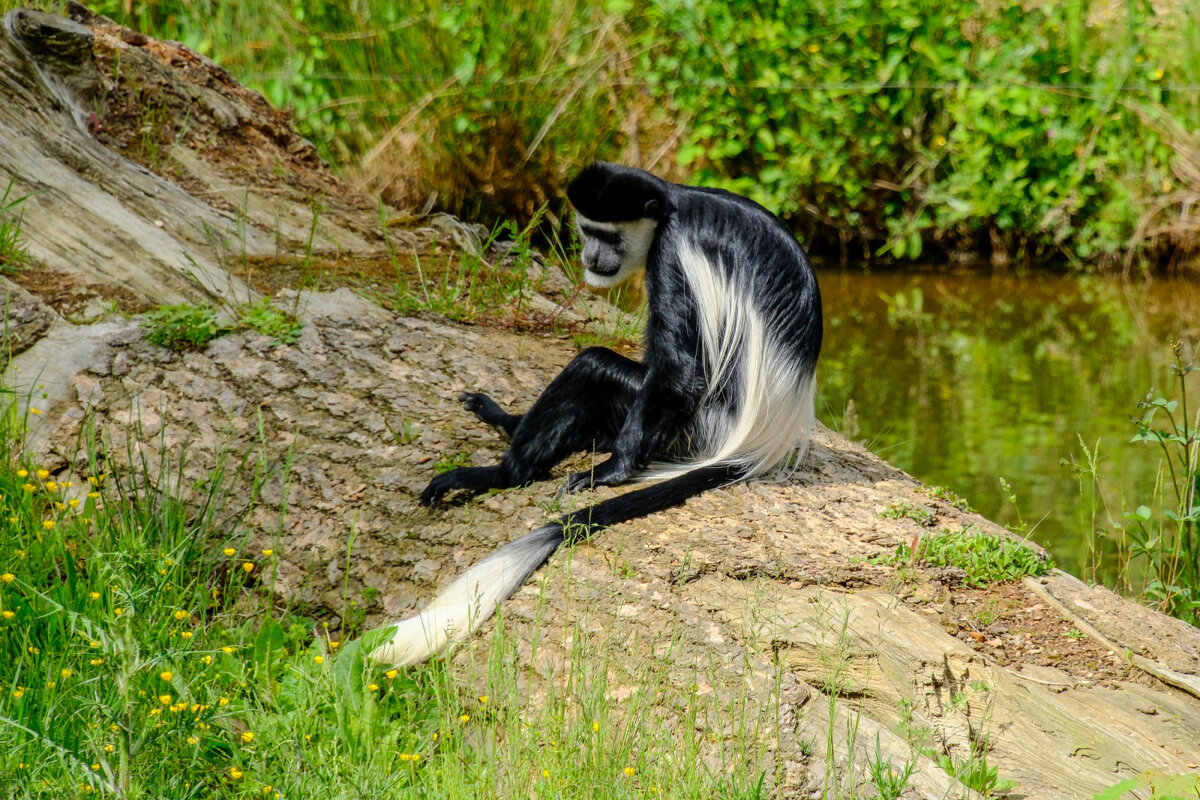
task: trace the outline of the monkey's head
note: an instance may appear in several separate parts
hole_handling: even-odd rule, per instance
[[[598,287],[616,286],[644,269],[659,224],[665,214],[666,200],[665,182],[645,171],[597,161],[585,168],[568,186],[568,197],[576,211],[578,229],[583,246],[581,257],[585,270],[585,280],[590,285]]]

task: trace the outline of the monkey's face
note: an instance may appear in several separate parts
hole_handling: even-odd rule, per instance
[[[577,214],[577,225],[583,247],[581,257],[585,270],[585,280],[591,286],[603,288],[619,285],[646,267],[646,263],[657,225],[653,219],[642,219],[626,222],[597,222]]]

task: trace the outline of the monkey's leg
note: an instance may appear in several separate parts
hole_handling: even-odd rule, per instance
[[[421,501],[426,504],[437,502],[446,492],[461,490],[477,493],[491,489],[518,486],[548,477],[551,469],[568,455],[586,449],[610,451],[645,375],[645,366],[603,348],[590,348],[580,354],[555,378],[530,409],[520,417],[511,434],[512,441],[500,464],[490,467],[464,467],[438,475],[421,494]]]

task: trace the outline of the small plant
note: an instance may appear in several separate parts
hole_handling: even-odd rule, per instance
[[[260,301],[239,306],[239,325],[273,337],[278,343],[291,344],[296,341],[304,324],[293,315],[272,305],[269,299],[264,297]]]
[[[1016,787],[1017,781],[999,778],[998,767],[988,765],[986,747],[973,744],[969,757],[964,760],[956,760],[947,755],[938,756],[938,763],[946,772],[968,788],[980,793],[984,797],[991,797],[996,793]]]
[[[873,754],[868,754],[867,767],[870,778],[877,792],[878,800],[897,800],[902,794],[916,768],[918,756],[914,755],[901,767],[895,767],[890,757],[884,757],[879,735],[877,734]]]
[[[25,266],[28,260],[27,250],[20,237],[23,219],[20,207],[30,195],[12,198],[15,179],[11,179],[0,198],[0,274],[13,273]]]
[[[906,502],[895,503],[890,509],[879,514],[880,518],[897,519],[910,519],[923,527],[933,520],[933,514],[923,507]]]
[[[943,486],[932,486],[926,488],[927,494],[931,497],[945,501],[955,508],[961,511],[970,512],[974,510],[966,500],[947,487]]]
[[[1186,800],[1200,796],[1200,776],[1193,774],[1168,775],[1149,772],[1144,772],[1137,776],[1119,782],[1094,796],[1093,800],[1119,800],[1135,790],[1149,790],[1148,800]],[[1135,797],[1148,797],[1140,792]]]
[[[465,453],[446,454],[434,462],[434,471],[439,474],[456,468],[468,466],[470,463],[469,455]]]
[[[161,306],[147,314],[142,324],[148,340],[155,344],[175,350],[195,349],[232,330],[233,326],[219,319],[215,310],[207,305],[184,304]]]
[[[1173,344],[1174,363],[1171,369],[1179,392],[1179,400],[1168,400],[1151,392],[1139,406],[1144,412],[1135,422],[1137,431],[1131,441],[1157,445],[1161,451],[1160,480],[1155,484],[1150,505],[1140,505],[1126,515],[1125,537],[1130,559],[1145,561],[1148,576],[1142,588],[1142,596],[1153,601],[1161,610],[1195,624],[1200,624],[1200,410],[1190,411],[1187,387],[1189,374],[1200,370],[1192,359],[1184,360],[1182,342]]]
[[[895,564],[904,563],[911,565],[921,562],[933,567],[953,566],[963,569],[966,574],[964,581],[969,586],[982,587],[988,584],[1013,580],[1023,577],[1042,575],[1054,566],[1051,561],[1026,544],[983,532],[972,525],[956,531],[944,531],[915,538],[914,545],[900,544],[893,554],[876,558],[875,563]]]

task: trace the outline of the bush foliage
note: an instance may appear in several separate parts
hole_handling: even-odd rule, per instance
[[[565,5],[536,0],[513,4],[420,2],[398,5],[372,0],[336,5],[299,0],[238,4],[173,0],[150,4],[105,1],[103,10],[152,34],[179,38],[215,58],[278,104],[296,109],[299,124],[336,162],[358,161],[391,201],[417,206],[434,197],[439,207],[475,218],[530,217],[544,201],[561,202],[564,179],[583,162],[597,157],[644,165],[662,173],[747,193],[788,218],[813,247],[915,259],[939,252],[1103,263],[1134,251],[1197,192],[1176,163],[1200,118],[1195,87],[1200,81],[1200,12],[1184,3],[1158,15],[1146,1],[1115,4],[1093,0],[1021,5],[923,0],[853,0],[829,5],[802,0],[654,0]],[[1147,200],[1176,198],[1156,209],[1159,219],[1142,219]]]

